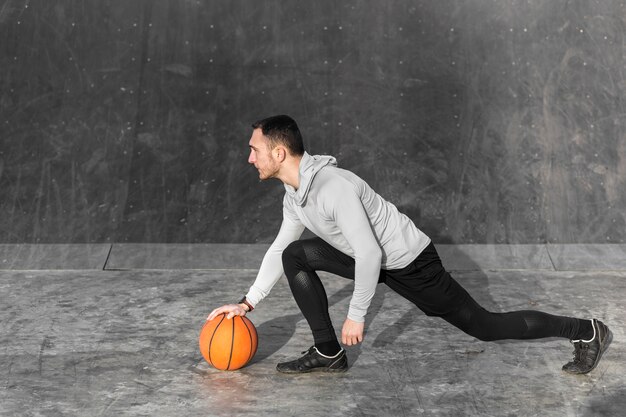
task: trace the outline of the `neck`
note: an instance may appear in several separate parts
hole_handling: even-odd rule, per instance
[[[278,177],[283,183],[292,186],[296,191],[299,187],[299,168],[302,156],[298,156],[296,157],[291,157],[285,160],[282,167]]]

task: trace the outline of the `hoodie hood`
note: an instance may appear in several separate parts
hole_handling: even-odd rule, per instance
[[[314,155],[312,156],[305,152],[300,162],[299,169],[299,187],[297,190],[291,186],[286,184],[284,185],[287,193],[293,198],[295,203],[299,206],[303,206],[306,201],[310,187],[317,173],[323,168],[327,166],[337,166],[337,162],[335,158],[331,156],[321,155]]]

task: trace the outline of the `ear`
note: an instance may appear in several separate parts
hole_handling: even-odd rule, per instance
[[[273,151],[276,158],[279,162],[283,162],[286,158],[287,154],[287,151],[285,147],[281,146],[277,146]]]

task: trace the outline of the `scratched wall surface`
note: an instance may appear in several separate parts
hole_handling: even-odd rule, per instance
[[[0,242],[269,242],[280,225],[282,186],[275,182],[258,183],[256,171],[246,164],[250,122],[275,113],[288,113],[298,120],[310,152],[334,154],[341,165],[358,173],[437,241],[462,243],[623,242],[626,238],[625,34],[626,6],[619,0],[573,0],[367,1],[363,0],[296,2],[269,1],[101,0],[2,0],[0,8]]]

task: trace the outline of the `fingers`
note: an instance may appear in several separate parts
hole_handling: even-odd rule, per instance
[[[352,346],[362,342],[363,338],[362,335],[346,335],[342,334],[342,343],[347,346]]]
[[[342,343],[347,346],[355,345],[362,342],[364,333],[364,323],[358,322],[353,321],[349,319],[345,320],[342,330]]]
[[[237,315],[241,316],[245,316],[246,312],[240,305],[234,304],[228,304],[230,305],[225,305],[215,309],[210,313],[206,320],[208,321],[212,320],[220,314],[226,314],[226,319],[231,319]]]
[[[223,307],[219,307],[219,308],[214,309],[209,315],[207,318],[207,321],[213,320],[217,315],[221,314]]]
[[[357,344],[361,342],[362,340],[361,338],[355,337],[342,336],[342,343],[347,346],[352,346]]]
[[[227,311],[224,309],[228,306],[223,306],[218,308],[217,308],[212,311],[207,318],[208,321],[212,320],[220,314],[221,314]]]

